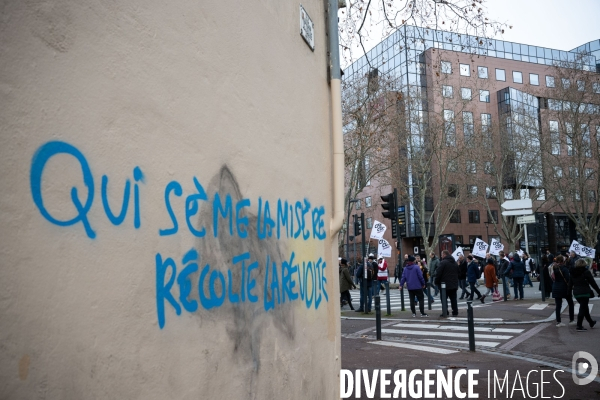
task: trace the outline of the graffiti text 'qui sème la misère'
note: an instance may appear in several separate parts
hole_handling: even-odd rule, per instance
[[[177,271],[177,264],[173,258],[157,253],[155,257],[157,315],[160,328],[165,326],[165,303],[170,304],[179,316],[183,310],[193,313],[201,306],[207,310],[219,308],[227,301],[231,304],[258,303],[261,295],[264,310],[268,311],[283,303],[300,300],[309,308],[318,308],[321,301],[328,301],[325,273],[326,264],[322,259],[306,261],[295,260],[296,255],[293,251],[288,260],[278,263],[267,255],[265,262],[254,259],[250,252],[242,252],[231,259],[231,267],[225,271],[206,265],[201,269],[196,287],[198,300],[190,297],[192,290],[191,276],[199,270],[200,254],[192,247],[182,258],[183,268]],[[59,141],[51,141],[41,146],[33,156],[30,177],[30,182],[33,201],[44,218],[55,225],[66,227],[81,223],[89,239],[95,239],[97,234],[88,216],[94,202],[95,185],[92,171],[83,153],[73,145]],[[196,177],[191,177],[195,192],[185,198],[184,217],[178,218],[170,202],[173,196],[181,197],[184,192],[182,185],[175,179],[166,185],[164,193],[165,207],[173,226],[158,229],[158,236],[170,236],[180,232],[179,221],[185,220],[189,233],[198,238],[204,238],[208,235],[218,238],[223,235],[236,236],[240,239],[247,239],[249,234],[249,219],[246,213],[252,205],[251,199],[244,198],[234,202],[230,194],[216,192],[210,197]],[[313,207],[308,199],[292,202],[277,200],[276,217],[273,219],[270,202],[259,197],[257,201],[258,213],[255,232],[259,241],[269,238],[277,239],[324,240],[326,236],[324,225],[325,210],[323,206]],[[89,191],[83,202],[76,187],[71,188],[71,198],[76,214],[73,218],[64,220],[55,217],[45,208],[42,190],[42,181],[44,170],[49,160],[59,154],[72,156],[79,162],[84,183]],[[114,225],[120,225],[126,220],[131,194],[131,181],[126,179],[121,208],[118,214],[113,213],[108,200],[108,177],[104,174],[101,179],[101,199],[103,209],[109,221]],[[134,228],[141,229],[140,205],[140,184],[145,184],[145,178],[140,166],[133,168],[134,190],[133,198]],[[212,229],[194,226],[191,219],[199,213],[201,201],[212,207]],[[264,274],[264,293],[256,293],[256,273],[262,266]],[[176,282],[179,287],[179,300],[175,299],[171,290]],[[225,232],[219,232],[219,222],[225,221]]]

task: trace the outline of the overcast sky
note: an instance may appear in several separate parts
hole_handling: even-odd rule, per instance
[[[511,24],[513,29],[507,29],[503,35],[495,38],[508,41],[568,51],[590,41],[600,39],[600,0],[487,0],[485,4],[487,8],[489,19]],[[367,51],[379,43],[379,40],[369,40],[366,44]],[[358,46],[353,52],[355,59],[363,55]],[[342,67],[345,68],[347,60],[342,60]]]
[[[596,39],[600,39],[600,0],[487,0],[488,15],[493,19],[513,25],[512,29],[505,32],[501,39],[514,42],[523,43],[562,50],[570,50],[580,45]]]

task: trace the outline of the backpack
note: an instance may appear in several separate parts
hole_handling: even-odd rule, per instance
[[[377,276],[376,269],[374,267],[373,263],[368,263],[367,270],[367,280],[370,281],[377,280]]]

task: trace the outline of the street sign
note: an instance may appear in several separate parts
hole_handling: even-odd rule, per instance
[[[301,4],[300,6],[300,32],[302,37],[311,49],[313,52],[315,48],[315,31],[313,22]]]
[[[535,223],[535,216],[533,215],[529,215],[527,216],[523,216],[517,217],[517,224],[524,224]]]
[[[530,199],[521,199],[517,200],[513,200],[505,201],[505,202],[501,204],[501,207],[506,210],[524,209],[528,209],[532,208],[532,200]],[[503,215],[519,215],[517,214],[504,214],[503,212]]]
[[[532,208],[527,210],[520,210],[504,211],[503,210],[502,215],[507,216],[511,216],[528,215],[533,214]]]

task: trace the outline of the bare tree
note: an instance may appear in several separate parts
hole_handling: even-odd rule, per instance
[[[409,203],[409,218],[412,222],[408,227],[410,236],[421,236],[427,255],[438,245],[439,237],[444,231],[459,206],[477,202],[478,193],[475,178],[478,169],[473,149],[479,145],[473,130],[473,112],[467,111],[470,97],[458,91],[454,92],[454,88],[469,87],[478,92],[480,83],[475,79],[462,77],[454,78],[440,70],[440,62],[438,52],[432,51],[427,54],[431,59],[426,64],[432,67],[425,72],[426,79],[431,81],[426,92],[417,88],[408,89],[399,107],[399,114],[405,119],[399,126],[397,137],[399,148],[400,169],[396,181],[399,186],[400,197]],[[457,134],[457,122],[461,122],[467,135]]]
[[[488,221],[493,224],[493,229],[508,245],[509,250],[515,249],[519,240],[523,235],[523,226],[518,224],[516,216],[505,216],[501,214],[496,218],[491,217],[491,207],[515,199],[531,199],[535,213],[546,202],[546,195],[542,187],[542,152],[538,114],[540,105],[537,96],[512,88],[506,88],[500,92],[500,110],[499,121],[494,124],[481,122],[482,136],[486,139],[483,143],[481,157],[484,163],[484,173],[482,180],[486,186],[483,201],[488,214]]]
[[[552,196],[554,209],[561,211],[572,221],[588,247],[595,247],[600,233],[600,204],[597,199],[600,192],[600,177],[598,172],[600,152],[600,74],[585,71],[585,57],[581,56],[575,60],[558,63],[549,71],[547,85],[553,86],[544,91],[543,96],[548,107],[547,117],[548,123],[543,125],[544,177],[544,185]],[[593,130],[596,134],[594,139]]]
[[[484,0],[346,0],[346,8],[340,11],[340,44],[344,50],[343,55],[346,61],[351,63],[355,58],[355,53],[361,56],[366,52],[366,42],[371,41],[378,42],[402,26],[411,25],[432,29],[437,29],[469,36],[472,48],[485,47],[485,37],[492,37],[499,33],[504,33],[505,25],[492,20],[488,18]]]
[[[397,83],[388,77],[379,75],[376,69],[367,76],[344,80],[342,90],[342,104],[344,131],[345,172],[345,203],[347,208],[350,201],[368,185],[372,183],[382,186],[392,185],[391,172],[399,161],[390,150],[394,146],[391,135],[396,131],[399,120],[396,104],[400,94],[396,91]]]

